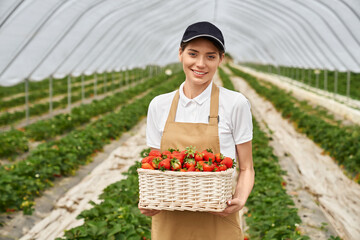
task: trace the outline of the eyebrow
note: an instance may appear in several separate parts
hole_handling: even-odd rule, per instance
[[[198,53],[200,51],[198,51],[194,49],[189,49],[189,51],[193,51]],[[215,52],[208,52],[205,54],[218,54]]]

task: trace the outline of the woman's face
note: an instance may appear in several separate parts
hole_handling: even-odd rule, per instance
[[[192,84],[201,85],[210,83],[218,67],[222,61],[223,56],[220,57],[219,51],[212,42],[206,39],[202,38],[196,38],[188,43],[188,44],[184,50],[179,49],[179,59],[182,63],[184,72],[186,76],[186,81],[190,81]]]

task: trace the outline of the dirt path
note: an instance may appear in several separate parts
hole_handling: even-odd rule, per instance
[[[288,193],[293,196],[294,201],[299,209],[299,215],[303,222],[301,226],[305,234],[307,234],[313,239],[326,239],[335,230],[338,235],[344,239],[348,239],[355,240],[360,239],[360,185],[347,178],[337,164],[328,156],[322,154],[323,150],[304,135],[297,132],[291,123],[283,119],[279,113],[275,109],[272,104],[261,97],[243,80],[237,77],[232,77],[235,88],[241,92],[251,101],[252,111],[258,121],[263,123],[272,133],[272,139],[271,143],[283,169],[288,171],[288,175],[287,179],[288,183],[287,188]],[[324,225],[329,221],[328,232],[324,231]]]

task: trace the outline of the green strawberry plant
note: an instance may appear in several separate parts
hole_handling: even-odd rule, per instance
[[[292,94],[280,89],[271,83],[264,83],[254,77],[228,65],[226,66],[236,75],[241,77],[247,81],[251,87],[255,89],[257,93],[263,96],[273,103],[276,109],[281,112],[283,117],[287,118],[295,123],[298,131],[306,134],[312,140],[320,145],[324,150],[324,154],[329,154],[341,167],[345,169],[348,176],[358,183],[360,182],[360,148],[358,147],[360,140],[360,127],[356,125],[352,126],[345,126],[334,120],[332,116],[316,109],[310,106],[304,101],[300,101],[290,95]]]

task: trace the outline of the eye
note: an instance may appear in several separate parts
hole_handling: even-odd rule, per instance
[[[190,54],[188,55],[193,57],[196,56],[196,53],[192,52],[187,53]]]
[[[214,55],[209,55],[208,58],[212,60],[216,58]]]

